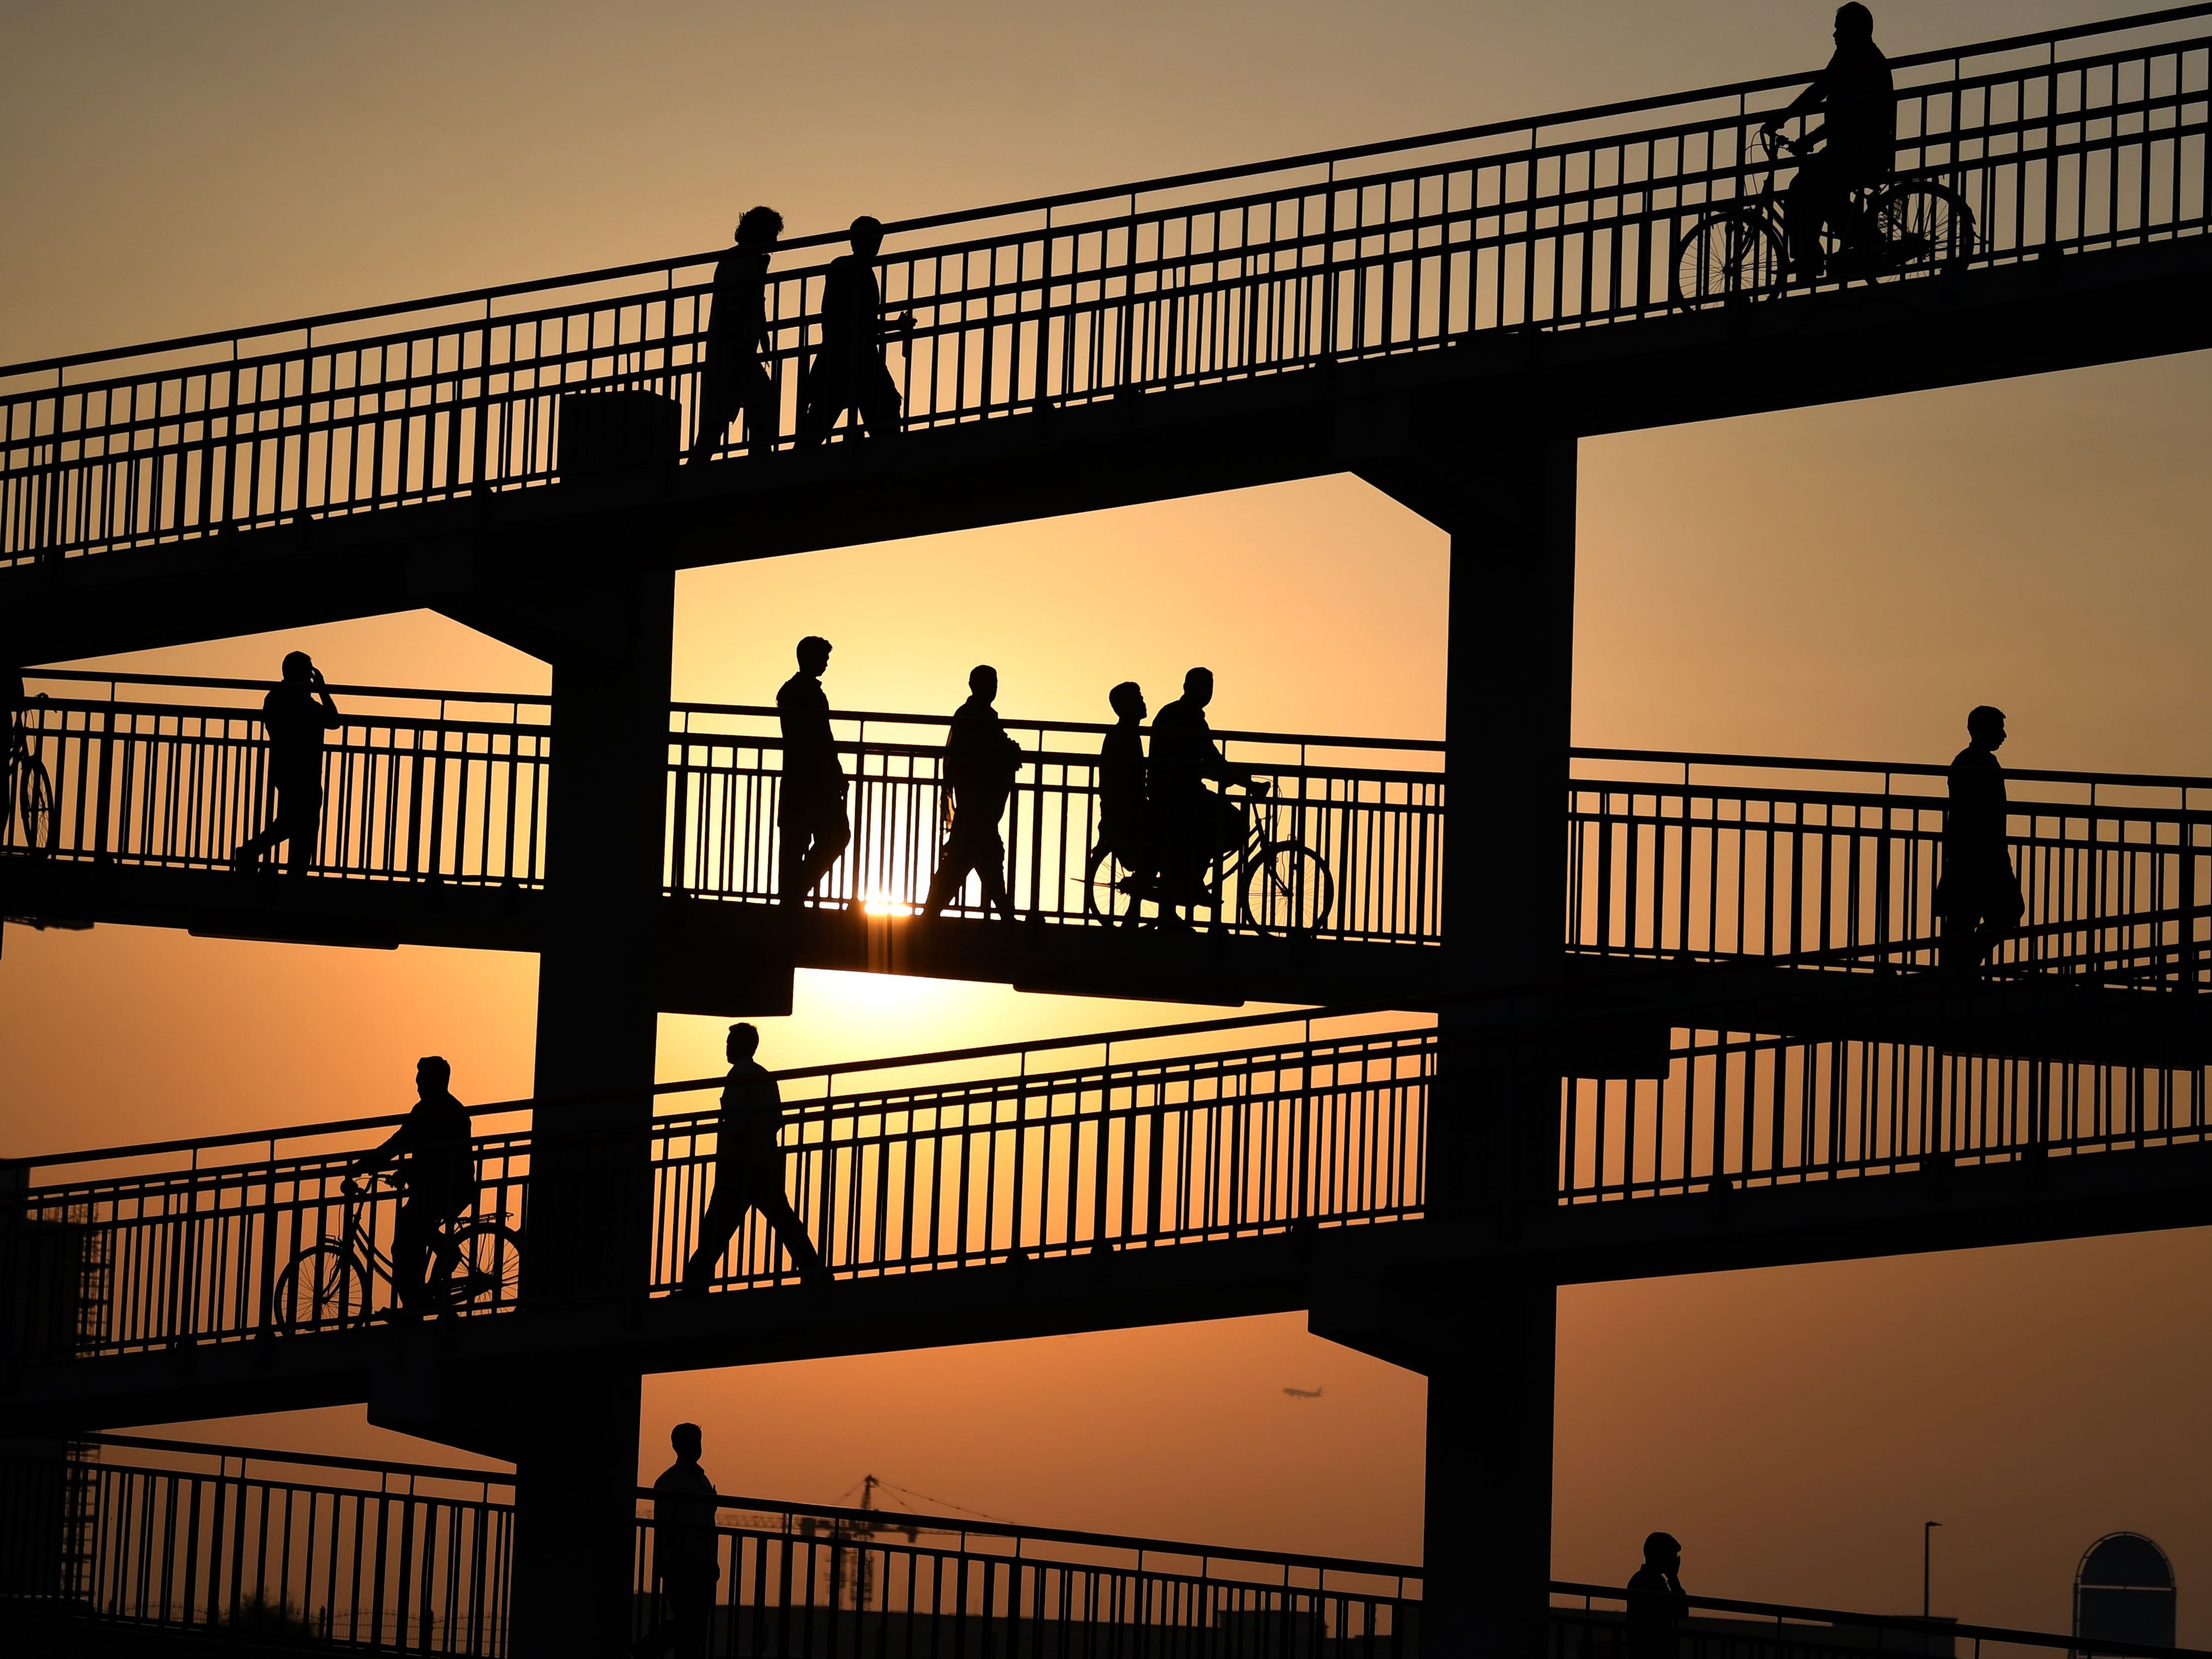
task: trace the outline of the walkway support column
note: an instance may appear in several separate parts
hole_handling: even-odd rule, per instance
[[[1448,799],[1444,929],[1451,984],[1461,992],[1553,981],[1560,970],[1566,867],[1565,803],[1571,748],[1577,465],[1575,440],[1464,434],[1448,453],[1434,441],[1357,465],[1361,474],[1451,536],[1446,706]],[[1423,1650],[1517,1659],[1545,1651],[1550,1565],[1556,1286],[1540,1269],[1497,1265],[1475,1281],[1450,1271],[1426,1277],[1387,1346],[1428,1375]],[[1439,1239],[1510,1239],[1555,1200],[1562,1054],[1492,1036],[1480,1048],[1454,1042],[1466,1020],[1448,1006],[1438,1019],[1444,1046],[1431,1102],[1425,1205]]]
[[[664,570],[549,581],[532,603],[502,599],[495,619],[469,610],[456,613],[552,663],[551,768],[535,1049],[535,1093],[551,1103],[536,1114],[521,1290],[526,1310],[611,1322],[630,1317],[647,1291],[651,1233],[650,1130],[658,1024],[655,964],[661,906],[674,577]],[[517,1521],[511,1607],[515,1659],[605,1658],[631,1641],[634,1499],[640,1436],[638,1373],[580,1364],[509,1375],[485,1416],[502,1414],[517,1466]]]

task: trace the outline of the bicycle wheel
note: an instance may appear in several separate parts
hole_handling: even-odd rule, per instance
[[[357,1260],[338,1245],[323,1243],[299,1252],[280,1273],[272,1291],[273,1316],[278,1331],[291,1332],[355,1324],[365,1320],[368,1312],[368,1286]]]
[[[1974,236],[1974,216],[1964,199],[1946,185],[1923,179],[1901,181],[1883,193],[1872,210],[1893,268],[1899,270],[1935,269],[1960,261],[1972,253]]]
[[[1244,922],[1267,930],[1297,934],[1313,933],[1326,925],[1334,904],[1334,876],[1325,861],[1313,848],[1294,840],[1269,842],[1244,868],[1239,899]]]
[[[24,749],[15,752],[10,775],[7,817],[0,821],[0,840],[22,848],[37,857],[50,852],[58,828],[51,778],[42,761]]]
[[[460,1251],[459,1261],[450,1269],[441,1286],[447,1308],[456,1308],[472,1304],[481,1309],[514,1306],[517,1300],[521,1239],[518,1232],[500,1220],[478,1220],[454,1229],[450,1236]]]
[[[1693,307],[1721,302],[1767,300],[1779,290],[1786,262],[1783,239],[1767,214],[1753,205],[1740,204],[1715,210],[1696,222],[1679,245],[1674,270],[1674,299],[1678,304]]]
[[[1142,902],[1133,890],[1139,879],[1109,848],[1102,843],[1092,849],[1086,863],[1085,906],[1085,916],[1112,925],[1134,921]]]

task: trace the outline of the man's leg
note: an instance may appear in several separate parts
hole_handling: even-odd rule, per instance
[[[943,846],[937,867],[933,875],[921,913],[924,919],[934,919],[946,905],[961,896],[968,876],[974,865],[957,833],[948,836]]]
[[[806,1284],[827,1284],[832,1277],[783,1189],[780,1153],[774,1171],[764,1170],[753,1184],[751,1205],[759,1211]]]
[[[319,848],[322,793],[319,778],[279,785],[279,821],[287,841],[287,865],[291,874],[304,874],[310,868]]]
[[[411,1199],[402,1203],[394,1226],[391,1252],[395,1290],[400,1308],[419,1312],[428,1300],[426,1277],[434,1221],[421,1201]]]
[[[744,439],[755,454],[773,447],[780,438],[781,410],[775,384],[763,364],[757,359],[750,359],[737,376],[737,401],[744,419]]]
[[[1796,177],[1784,194],[1784,214],[1792,274],[1802,278],[1816,278],[1825,274],[1826,260],[1820,234],[1830,216],[1834,198],[1833,169],[1824,155],[1814,155],[1802,161]]]
[[[685,1267],[681,1286],[686,1293],[702,1293],[708,1289],[746,1206],[737,1183],[724,1170],[718,1168],[714,1193],[701,1224],[698,1242]]]
[[[988,837],[988,844],[979,845],[971,860],[979,878],[986,911],[995,906],[1002,919],[1010,922],[1014,919],[1006,878],[1006,859],[1002,839],[994,829]]]
[[[810,823],[812,841],[801,862],[802,896],[813,891],[843,854],[852,838],[849,819],[842,799],[833,797],[818,809]]]
[[[896,436],[901,431],[902,397],[884,363],[872,358],[861,371],[855,399],[859,414],[871,437]]]

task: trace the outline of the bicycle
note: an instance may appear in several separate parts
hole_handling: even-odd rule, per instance
[[[1767,300],[1784,290],[1788,244],[1777,179],[1782,151],[1801,148],[1786,137],[1761,131],[1748,142],[1752,166],[1768,169],[1759,191],[1710,210],[1680,239],[1672,275],[1675,303],[1692,307],[1718,301]],[[1975,232],[1974,215],[1962,197],[1946,185],[1910,174],[1849,192],[1846,210],[1857,216],[1874,243],[1844,257],[1840,240],[1831,228],[1821,232],[1830,271],[1836,274],[1839,263],[1850,268],[1845,276],[1903,273],[1954,264],[1972,252]]]
[[[1269,799],[1262,813],[1251,810],[1267,795],[1265,784],[1249,787],[1242,807],[1245,830],[1241,842],[1212,856],[1202,880],[1206,907],[1220,910],[1222,889],[1235,880],[1241,920],[1249,927],[1294,936],[1310,934],[1326,925],[1333,908],[1335,878],[1323,856],[1296,837],[1273,835],[1277,810],[1285,803]],[[1152,872],[1132,871],[1114,849],[1102,842],[1091,849],[1085,867],[1085,912],[1090,918],[1111,925],[1133,925],[1146,898],[1159,900],[1157,878]]]
[[[46,856],[55,846],[58,826],[51,774],[30,743],[23,708],[10,712],[3,772],[0,774],[0,848],[21,848],[33,858]],[[37,701],[46,701],[42,692]]]
[[[391,1257],[376,1244],[368,1218],[377,1182],[348,1176],[343,1182],[344,1222],[339,1242],[325,1237],[297,1251],[277,1276],[272,1289],[273,1316],[277,1330],[288,1333],[332,1325],[343,1327],[367,1322],[373,1316],[371,1300],[374,1282],[380,1279],[397,1294]],[[459,1255],[440,1281],[434,1252],[428,1289],[448,1312],[489,1295],[493,1304],[512,1304],[519,1276],[520,1234],[501,1219],[479,1218],[441,1232],[458,1248]],[[386,1176],[391,1190],[404,1190],[404,1182]]]

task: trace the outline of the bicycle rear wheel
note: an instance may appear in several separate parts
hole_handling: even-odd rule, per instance
[[[322,1243],[301,1251],[282,1270],[272,1290],[272,1314],[276,1329],[286,1333],[359,1323],[368,1313],[368,1286],[359,1264],[349,1252],[336,1244]]]
[[[448,1271],[442,1286],[447,1308],[472,1304],[481,1309],[514,1306],[518,1299],[521,1239],[518,1232],[501,1221],[479,1220],[454,1229],[450,1237],[460,1252],[458,1262]]]
[[[1962,260],[1972,252],[1975,219],[1965,200],[1948,186],[1922,179],[1900,182],[1886,191],[1874,206],[1875,219],[1892,258],[1893,268],[1901,270],[1935,269]]]
[[[1779,233],[1765,212],[1747,204],[1718,209],[1697,222],[1680,242],[1674,268],[1674,298],[1678,304],[1689,307],[1770,298],[1780,289],[1786,263],[1786,252]]]
[[[1301,842],[1285,840],[1269,843],[1246,866],[1241,884],[1240,902],[1244,922],[1268,931],[1294,934],[1311,933],[1326,925],[1334,905],[1334,877],[1327,864],[1315,850]]]
[[[1140,878],[1125,865],[1113,850],[1103,843],[1092,848],[1086,863],[1085,909],[1086,916],[1111,925],[1132,922],[1141,908],[1141,900],[1133,890]]]

